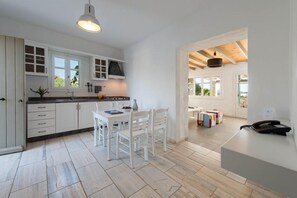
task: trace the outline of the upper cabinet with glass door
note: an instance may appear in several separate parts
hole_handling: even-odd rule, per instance
[[[32,42],[26,41],[25,46],[25,67],[26,75],[33,75],[44,76],[48,76],[47,67],[48,48],[44,46],[36,44]]]
[[[108,78],[108,67],[107,63],[108,63],[107,59],[102,57],[92,57],[91,72],[91,80],[107,80]]]

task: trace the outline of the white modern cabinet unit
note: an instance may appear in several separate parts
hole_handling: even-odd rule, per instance
[[[5,36],[0,36],[0,104],[0,154],[6,153],[13,152],[20,150],[25,146],[25,118],[24,109],[25,109],[23,101],[24,101],[24,40],[17,38]]]
[[[78,103],[56,103],[56,133],[69,131],[78,129]]]
[[[79,129],[88,128],[93,127],[93,111],[96,111],[96,102],[82,102],[78,104],[79,106],[79,112],[78,110],[79,118],[79,123],[78,125]]]
[[[55,104],[29,104],[28,107],[28,132],[27,137],[30,138],[39,136],[52,134],[56,132],[55,127]]]

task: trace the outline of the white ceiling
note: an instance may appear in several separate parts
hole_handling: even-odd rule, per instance
[[[84,32],[76,27],[76,21],[79,16],[83,14],[84,5],[88,0],[0,0],[0,16],[14,19],[19,21],[28,22],[32,24],[42,26],[55,31],[80,37],[93,42],[101,43],[115,47],[122,48],[141,40],[164,27],[173,23],[177,20],[190,14],[198,10],[201,0],[91,0],[91,4],[95,6],[96,16],[102,26],[103,31],[97,34]]]

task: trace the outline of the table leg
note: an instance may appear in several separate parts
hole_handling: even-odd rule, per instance
[[[94,146],[95,146],[99,145],[97,143],[97,133],[98,133],[97,129],[98,123],[98,119],[96,118],[94,118]]]
[[[107,135],[107,159],[109,162],[110,158],[110,151],[111,147],[110,142],[110,133],[112,129],[111,130],[112,127],[108,122],[107,127],[108,125],[107,130],[108,128]]]

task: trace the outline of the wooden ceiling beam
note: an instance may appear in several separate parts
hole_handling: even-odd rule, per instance
[[[248,59],[248,53],[240,42],[241,41],[236,41],[235,44],[236,46],[245,58]]]
[[[219,52],[221,54],[232,63],[234,64],[238,64],[237,63],[231,56],[226,53],[221,49],[219,47],[215,47],[216,52]]]
[[[192,62],[189,61],[188,63],[189,67],[193,67],[197,68],[204,69],[204,66],[201,66]]]
[[[206,66],[206,62],[203,61],[197,58],[190,54],[189,57],[189,59],[193,61],[193,62],[197,62],[197,64],[202,64],[200,65]]]
[[[197,67],[194,67],[189,65],[189,69],[194,70],[196,70]]]
[[[201,50],[196,52],[203,56],[207,59],[213,58],[214,57],[210,55],[205,52],[206,51]]]

